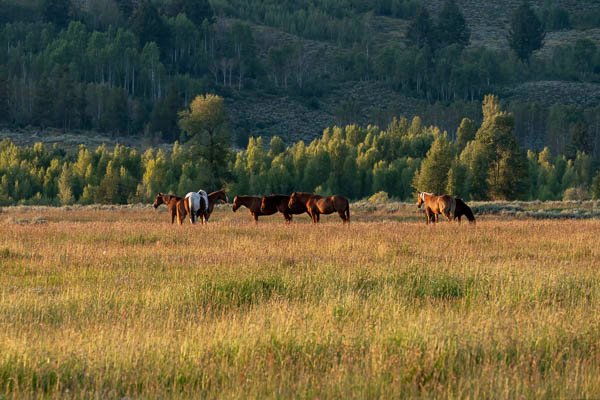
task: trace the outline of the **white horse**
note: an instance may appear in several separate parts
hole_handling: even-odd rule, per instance
[[[206,212],[209,208],[209,204],[208,197],[207,193],[203,190],[199,190],[198,192],[190,192],[186,194],[184,203],[186,210],[190,216],[190,220],[193,225],[196,220],[197,215],[199,211],[203,212],[202,215],[202,224],[207,223]]]

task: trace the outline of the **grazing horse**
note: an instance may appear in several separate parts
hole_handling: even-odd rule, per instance
[[[456,199],[448,195],[437,196],[431,193],[421,192],[418,195],[417,205],[420,209],[424,204],[427,224],[429,224],[431,217],[435,224],[438,220],[438,215],[443,214],[450,221],[452,220],[452,216],[455,212],[456,204]]]
[[[186,194],[184,204],[185,209],[186,213],[190,215],[190,221],[193,225],[196,221],[196,217],[201,215],[203,216],[201,220],[203,224],[206,222],[204,218],[204,213],[208,210],[208,206],[209,202],[207,193],[203,190],[199,190],[198,192],[190,192]]]
[[[176,216],[183,214],[182,220],[185,215],[184,205],[182,201],[182,198],[174,195],[167,195],[162,193],[158,193],[153,204],[154,209],[158,208],[161,204],[165,204],[167,207],[171,217],[171,223],[173,224],[175,220]],[[183,221],[178,219],[178,223],[181,224]]]
[[[258,221],[258,217],[264,215],[271,215],[277,212],[277,209],[261,211],[261,197],[251,196],[243,196],[239,195],[234,197],[232,211],[235,212],[242,206],[245,206],[249,211],[253,218],[255,223],[259,222]]]
[[[289,205],[290,196],[284,195],[272,195],[268,196],[263,196],[261,200],[260,211],[264,214],[269,213],[269,215],[277,211],[283,214],[286,223],[291,223],[292,219],[292,215],[297,214],[302,214],[307,212],[306,206],[303,204],[298,204],[297,208],[291,209]]]
[[[458,198],[455,199],[456,207],[455,205],[454,220],[458,219],[458,223],[459,223],[461,222],[461,218],[463,215],[466,216],[470,223],[476,223],[475,218],[473,213],[471,209],[462,199]]]
[[[344,224],[345,223],[350,222],[350,211],[348,199],[340,195],[336,195],[325,197],[311,193],[299,192],[293,192],[288,203],[288,207],[293,210],[298,209],[299,205],[304,204],[308,213],[315,224],[319,222],[321,214],[330,214],[337,211]]]

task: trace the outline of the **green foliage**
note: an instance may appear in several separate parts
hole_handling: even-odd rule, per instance
[[[437,31],[438,39],[442,48],[451,44],[457,44],[463,47],[468,46],[470,39],[470,29],[467,24],[465,19],[454,0],[446,0],[438,18]]]
[[[545,36],[545,32],[542,23],[529,4],[525,1],[513,12],[508,40],[511,47],[521,61],[528,62],[533,52],[539,49],[543,46]]]
[[[51,23],[55,25],[60,28],[64,28],[69,24],[69,20],[71,16],[72,7],[71,0],[43,0],[43,16],[46,21]]]
[[[435,46],[436,36],[435,27],[432,19],[429,13],[425,7],[421,7],[421,8],[409,25],[406,36],[411,44],[419,48],[427,46],[431,48]]]
[[[437,137],[432,144],[425,158],[421,164],[421,168],[415,177],[414,186],[417,191],[421,192],[444,193],[448,185],[448,176],[454,156],[454,149],[452,145],[445,134]]]
[[[211,169],[205,172],[211,176],[209,182],[214,186],[219,186],[223,185],[227,174],[227,166],[230,144],[230,136],[226,121],[226,115],[223,98],[217,95],[209,94],[197,96],[190,104],[189,108],[179,113],[180,117],[179,124],[182,130],[190,137],[195,155],[206,160]]]

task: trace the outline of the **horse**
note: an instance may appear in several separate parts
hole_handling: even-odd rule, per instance
[[[261,209],[261,197],[251,196],[243,196],[239,195],[234,197],[232,211],[235,212],[242,206],[245,206],[249,211],[253,218],[255,223],[259,222],[258,221],[258,217],[264,215],[271,215],[276,213],[278,211],[276,209],[270,210],[265,209],[264,213]]]
[[[203,214],[199,214],[208,210],[208,206],[209,202],[207,194],[204,190],[200,190],[197,192],[190,192],[186,194],[184,204],[185,209],[186,213],[190,215],[190,221],[193,225],[196,221],[196,217]],[[201,220],[203,224],[205,223],[204,216]]]
[[[153,206],[156,210],[161,204],[165,204],[167,207],[171,217],[171,223],[173,224],[175,220],[176,216],[183,214],[183,217],[185,217],[184,203],[183,205],[182,198],[174,195],[167,195],[162,193],[158,193],[155,198]],[[178,219],[178,223],[181,224],[183,221]]]
[[[293,210],[298,209],[299,205],[304,204],[308,213],[311,217],[314,224],[319,223],[321,214],[330,214],[337,211],[344,224],[350,222],[350,211],[348,199],[340,195],[336,195],[325,197],[311,193],[299,192],[293,192],[288,203],[288,208]]]
[[[204,204],[207,200],[207,206],[202,207],[202,194],[203,190],[196,192],[191,192],[187,194],[195,198],[198,194],[198,204],[197,202],[198,209],[194,208],[193,199],[192,201],[191,208],[189,201],[183,203],[187,203],[187,207],[195,210],[193,223],[196,218],[200,218],[203,224],[207,223],[214,209],[214,205],[219,202],[228,203],[228,198],[223,188],[207,195],[204,199]]]
[[[228,204],[229,202],[228,196],[226,194],[224,188],[216,191],[212,192],[207,195],[208,199],[208,209],[199,215],[203,218],[205,222],[207,222],[214,209],[215,204],[220,203]]]
[[[263,196],[261,200],[260,210],[263,214],[270,213],[269,215],[273,213],[278,211],[283,214],[286,223],[291,223],[292,219],[292,215],[297,214],[302,214],[307,212],[306,206],[304,204],[300,204],[294,209],[290,209],[289,204],[290,196],[284,195],[271,195],[269,196]]]
[[[426,223],[429,224],[431,216],[434,223],[438,221],[438,215],[442,214],[450,221],[452,220],[452,216],[455,212],[456,206],[456,201],[453,197],[446,195],[437,196],[431,193],[423,192],[418,193],[417,207],[421,208],[424,204],[426,217]]]
[[[459,198],[455,198],[456,205],[454,215],[454,220],[458,219],[458,223],[460,224],[462,215],[466,216],[470,223],[475,224],[475,218],[473,213],[471,209],[463,200]]]

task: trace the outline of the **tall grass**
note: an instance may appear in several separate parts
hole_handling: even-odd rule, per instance
[[[170,226],[165,213],[142,209],[93,210],[25,209],[5,209],[0,227],[0,398],[48,397],[105,398],[222,397],[226,398],[505,397],[600,397],[600,250],[597,244],[600,221],[501,220],[487,217],[474,226],[443,223],[427,228],[412,209],[389,215],[357,211],[352,225],[344,228],[335,216],[324,218],[326,223],[313,227],[304,216],[288,227],[277,216],[253,225],[247,215],[219,209],[208,226]],[[45,218],[46,224],[18,224],[14,220]]]

